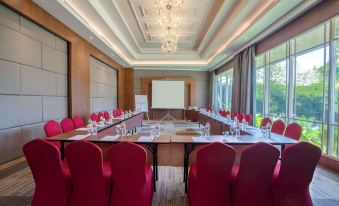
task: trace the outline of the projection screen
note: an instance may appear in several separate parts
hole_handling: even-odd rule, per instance
[[[184,109],[184,92],[185,86],[184,81],[177,81],[157,80],[153,80],[152,83],[152,108],[165,109]]]

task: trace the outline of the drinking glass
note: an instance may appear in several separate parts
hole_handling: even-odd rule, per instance
[[[266,137],[266,128],[267,127],[263,126],[262,125],[261,130],[263,137]]]
[[[199,131],[200,135],[200,137],[204,137],[205,135],[205,128],[201,126]]]
[[[120,132],[121,134],[121,125],[117,125],[115,128],[116,132],[116,134],[121,135]]]
[[[235,127],[231,126],[230,128],[230,132],[233,138],[235,131]]]

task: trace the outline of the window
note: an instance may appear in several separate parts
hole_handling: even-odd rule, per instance
[[[216,79],[217,83],[216,84],[217,90],[218,108],[219,106],[218,110],[220,109],[231,110],[232,94],[232,88],[233,74],[233,70],[232,68],[218,75]]]
[[[287,123],[297,122],[302,126],[303,130],[301,139],[312,143],[320,147],[324,153],[330,156],[338,158],[339,115],[339,16],[320,25],[256,57],[256,95],[254,100],[256,105],[256,125],[260,124],[262,117],[266,116],[270,116],[273,120],[278,118],[283,119]]]

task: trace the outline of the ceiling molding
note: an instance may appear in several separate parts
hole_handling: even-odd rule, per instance
[[[67,25],[80,35],[120,64],[137,68],[153,68],[158,67],[166,69],[193,70],[213,70],[232,58],[237,53],[270,34],[318,2],[320,0],[296,0],[292,2],[281,0],[272,0],[268,1],[258,0],[184,0],[182,19],[183,23],[180,29],[183,39],[178,44],[179,48],[176,54],[162,54],[159,38],[159,29],[157,25],[157,13],[152,0],[60,0],[54,1],[32,0]]]

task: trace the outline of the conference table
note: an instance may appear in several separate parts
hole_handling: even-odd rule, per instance
[[[171,143],[176,144],[184,144],[184,172],[183,177],[185,184],[185,192],[187,192],[187,183],[189,164],[189,159],[190,153],[194,150],[197,145],[201,145],[208,144],[214,142],[221,142],[230,145],[251,145],[260,142],[264,142],[269,143],[273,145],[277,145],[281,146],[281,153],[285,149],[285,145],[294,144],[299,142],[284,136],[273,133],[271,133],[270,137],[264,137],[262,131],[258,128],[248,125],[246,129],[242,129],[239,137],[228,135],[212,135],[208,137],[193,136],[187,135],[175,135],[171,136]],[[211,125],[211,134],[212,132],[212,125],[214,125],[214,133],[221,133],[224,131],[228,130],[228,128],[234,125],[234,121],[220,116],[214,116],[210,114],[206,113],[201,113],[195,110],[193,114],[195,119],[200,124],[206,124],[208,121]]]
[[[135,143],[145,145],[152,155],[153,165],[153,176],[154,190],[156,190],[156,181],[158,178],[158,159],[157,155],[158,151],[158,144],[170,144],[170,135],[161,135],[158,137],[151,137],[147,135],[139,134],[132,134],[125,136],[116,135],[115,126],[124,122],[125,122],[127,129],[133,131],[138,125],[142,125],[143,117],[144,113],[139,113],[124,119],[115,119],[110,123],[98,129],[98,133],[95,135],[90,135],[86,128],[81,128],[63,133],[47,139],[49,141],[56,141],[60,142],[61,148],[61,158],[64,159],[64,151],[66,142],[70,142],[82,140],[83,141],[89,141],[95,143],[102,143],[113,144],[126,141]]]

